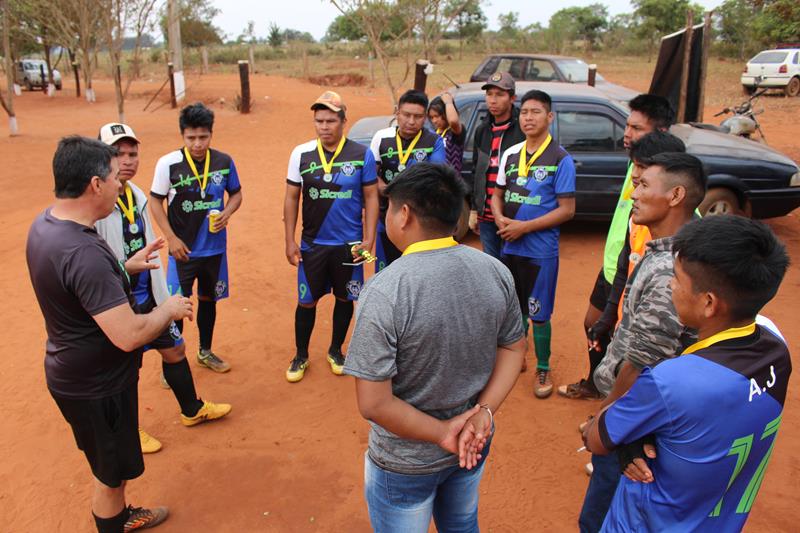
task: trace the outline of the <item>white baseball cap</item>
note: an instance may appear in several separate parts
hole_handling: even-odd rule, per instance
[[[108,123],[101,127],[98,137],[104,144],[112,145],[122,139],[128,138],[136,142],[137,144],[140,143],[133,130],[128,125],[119,123]]]

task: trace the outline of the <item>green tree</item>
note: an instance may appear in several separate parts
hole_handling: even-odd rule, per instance
[[[216,44],[222,44],[224,33],[217,27],[213,25],[213,20],[221,11],[213,6],[210,0],[182,0],[179,7],[181,41],[183,46],[194,47]],[[165,3],[162,9],[160,25],[165,41],[168,41],[168,20]]]
[[[348,41],[358,41],[365,37],[365,34],[354,17],[347,15],[338,15],[328,27],[324,40],[332,42],[343,40]]]
[[[513,39],[519,36],[520,31],[519,20],[519,12],[509,12],[498,15],[498,23],[499,27],[498,34],[501,38]]]
[[[569,42],[582,39],[588,52],[594,49],[599,42],[601,36],[608,26],[608,11],[605,5],[597,3],[582,7],[572,7],[561,9],[552,15],[549,22],[550,33],[559,40],[558,52],[562,51],[564,42]]]
[[[287,28],[283,32],[283,37],[286,42],[290,42],[293,41],[297,42],[314,43],[316,42],[313,36],[308,32],[304,32],[297,30]]]
[[[766,46],[773,46],[780,42],[800,42],[800,3],[796,0],[750,0],[761,11],[754,21],[755,33]]]
[[[689,10],[693,10],[696,15],[696,23],[702,21],[700,14],[704,12],[702,6],[691,5],[689,0],[632,0],[631,3],[634,8],[632,28],[636,36],[640,38],[647,44],[650,55],[655,50],[660,40],[664,36],[680,30],[686,27],[686,17]]]
[[[273,21],[270,25],[269,31],[267,39],[269,45],[275,48],[280,47],[284,40],[284,35],[279,26]]]
[[[757,45],[754,21],[759,15],[758,10],[751,0],[727,0],[715,10],[715,23],[717,34],[721,42],[728,44],[735,49],[740,59],[745,59],[753,45]]]
[[[457,36],[459,40],[459,58],[463,57],[463,44],[465,40],[468,42],[474,42],[478,40],[487,26],[487,19],[480,6],[480,0],[469,0],[466,2],[460,2],[457,0],[450,0],[446,8],[448,13],[458,10],[455,16],[453,25]]]

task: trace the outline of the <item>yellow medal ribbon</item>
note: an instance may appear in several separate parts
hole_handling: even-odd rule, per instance
[[[404,154],[403,150],[402,141],[398,130],[396,134],[396,144],[398,152],[399,161],[401,165],[405,165],[416,144],[420,138],[422,133],[422,129],[421,129],[408,147],[407,151]]]
[[[205,156],[204,173],[201,181],[197,168],[187,148],[184,146],[184,152],[187,162],[194,174],[200,186],[201,194],[205,196],[205,191],[208,179],[210,163],[210,151],[207,149]]]
[[[324,152],[322,144],[319,138],[317,140],[317,148],[321,164],[325,173],[330,175],[332,172],[333,164],[335,160],[340,153],[346,141],[346,137],[343,135],[336,150],[333,155],[330,161],[327,161]]]
[[[131,188],[126,184],[125,187],[125,193],[128,205],[126,206],[123,202],[118,196],[117,203],[125,216],[129,222],[129,224],[133,225],[135,221],[134,212],[134,208],[135,206],[133,201]]]
[[[443,130],[439,129],[436,130],[436,134],[437,132],[443,140],[446,134],[450,129],[449,125],[448,127]]]
[[[523,144],[520,154],[520,165],[518,171],[518,177],[528,177],[531,168],[535,162],[541,155],[549,145],[552,140],[551,136],[548,132],[548,136],[545,140],[532,156],[531,160],[527,162],[527,139]]]

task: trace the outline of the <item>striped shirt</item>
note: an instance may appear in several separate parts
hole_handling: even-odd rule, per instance
[[[483,215],[479,217],[480,220],[493,222],[494,220],[491,209],[491,201],[495,188],[500,165],[500,148],[503,135],[509,128],[511,124],[510,119],[500,124],[493,124],[491,129],[492,133],[492,139],[490,155],[490,162],[486,172],[486,197]]]

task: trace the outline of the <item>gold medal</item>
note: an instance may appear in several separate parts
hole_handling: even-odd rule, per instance
[[[325,182],[331,182],[333,178],[332,171],[334,162],[342,150],[347,138],[343,135],[336,150],[333,155],[330,161],[327,161],[324,152],[320,138],[317,139],[317,149],[321,164],[325,173],[323,177]]]
[[[135,205],[133,201],[132,192],[130,187],[126,182],[125,187],[125,195],[127,202],[127,206],[119,196],[117,199],[117,203],[123,213],[129,224],[128,228],[131,233],[137,233],[139,228],[135,221]]]
[[[524,143],[520,151],[520,163],[518,171],[518,176],[521,178],[527,178],[531,168],[535,162],[541,155],[549,145],[552,140],[551,136],[548,132],[548,136],[532,156],[530,162],[526,161],[527,157],[527,139]]]
[[[206,193],[206,189],[208,178],[210,163],[210,151],[206,150],[203,178],[201,180],[195,164],[187,148],[184,146],[184,154],[188,164],[193,172],[195,177],[197,180],[200,187],[200,192],[201,198],[205,199]]]
[[[420,130],[410,144],[405,152],[404,152],[402,144],[402,140],[399,134],[399,129],[396,135],[396,145],[398,153],[399,164],[398,167],[398,171],[401,172],[406,168],[406,164],[414,148],[421,136],[423,130]]]

